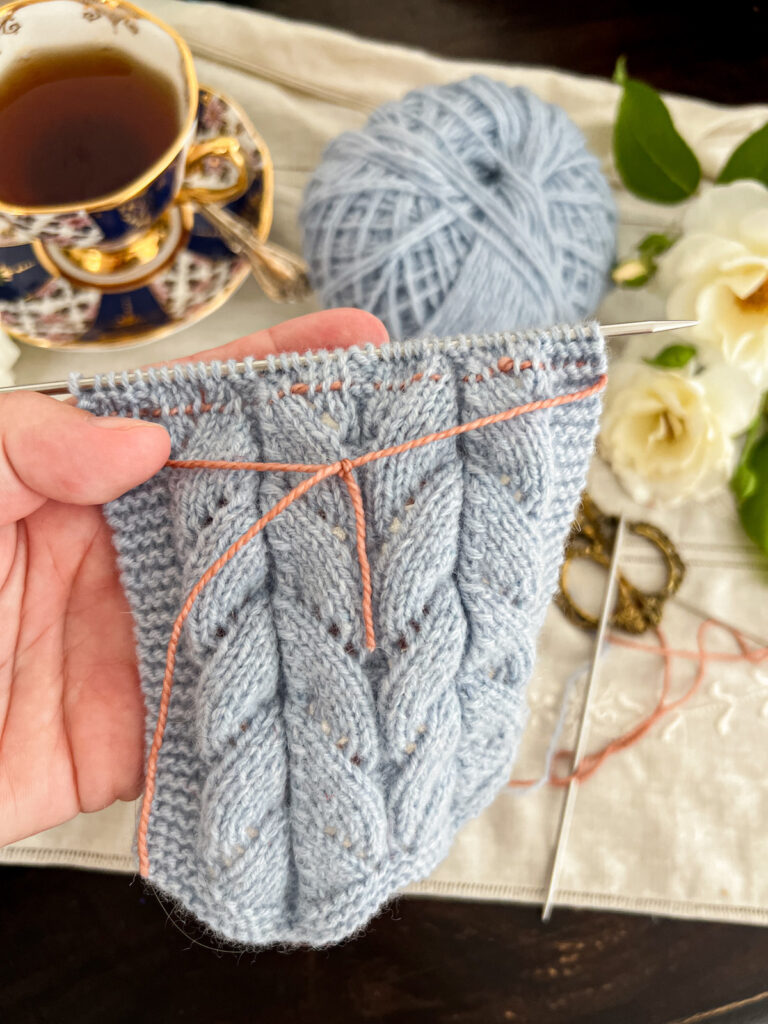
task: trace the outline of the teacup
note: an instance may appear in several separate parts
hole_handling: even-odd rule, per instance
[[[4,235],[16,242],[40,241],[70,250],[97,249],[115,252],[152,228],[176,201],[191,198],[204,202],[225,202],[247,188],[247,165],[236,138],[224,136],[193,144],[197,125],[198,85],[191,54],[183,39],[168,25],[125,0],[18,0],[0,8],[0,78],[31,53],[40,56],[67,48],[109,47],[163,75],[170,83],[179,101],[178,133],[160,158],[124,187],[112,193],[69,204],[21,207],[3,201],[0,194],[0,245]],[[209,155],[223,157],[235,164],[237,181],[221,189],[196,190],[191,196],[181,190],[185,175]],[[13,144],[4,138],[0,146]]]

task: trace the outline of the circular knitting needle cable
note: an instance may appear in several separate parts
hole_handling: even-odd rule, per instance
[[[550,920],[560,874],[562,870],[567,842],[573,816],[578,782],[574,774],[586,752],[588,720],[592,694],[599,671],[600,659],[615,600],[618,578],[618,558],[624,535],[625,521],[623,515],[618,517],[605,594],[600,617],[592,661],[586,687],[571,771],[573,775],[568,785],[562,811],[552,863],[548,887],[542,913],[542,921]]]

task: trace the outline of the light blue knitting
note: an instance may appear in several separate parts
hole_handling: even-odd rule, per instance
[[[223,936],[247,944],[336,942],[360,928],[397,889],[427,874],[444,857],[458,828],[489,803],[508,778],[526,716],[525,689],[533,667],[536,638],[556,583],[563,544],[585,478],[597,428],[600,398],[593,396],[568,405],[546,409],[370,464],[356,471],[366,510],[377,650],[365,651],[353,509],[340,478],[326,479],[275,519],[204,588],[183,629],[149,829],[151,881]],[[306,365],[289,355],[224,380],[219,367],[207,378],[200,366],[152,371],[141,384],[106,375],[93,391],[73,389],[81,406],[99,414],[152,417],[170,430],[174,458],[324,463],[393,445],[522,404],[589,388],[604,374],[604,347],[596,326],[533,333],[462,337],[440,346],[424,341],[319,354]],[[210,564],[303,477],[291,473],[167,469],[106,507],[135,623],[149,739],[154,731],[169,634],[186,595]],[[514,361],[506,373],[496,368],[504,356]]]

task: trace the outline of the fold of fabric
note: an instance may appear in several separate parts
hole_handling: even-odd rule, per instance
[[[367,464],[355,471],[364,504],[377,649],[366,650],[354,512],[345,483],[337,476],[322,481],[268,524],[203,588],[182,629],[147,838],[151,882],[228,939],[248,944],[333,943],[358,930],[397,889],[426,875],[444,857],[458,828],[487,805],[507,778],[526,719],[525,689],[533,667],[536,638],[555,586],[563,545],[585,478],[597,430],[600,396],[593,394]],[[522,405],[589,390],[605,373],[604,345],[596,325],[565,329],[414,342],[268,360],[269,367],[225,376],[216,365],[152,371],[138,384],[108,375],[91,391],[72,386],[80,406],[100,415],[141,416],[163,424],[172,436],[172,458],[322,464],[353,458]],[[133,616],[147,713],[147,749],[154,735],[170,632],[184,600],[208,567],[303,478],[299,473],[167,468],[105,508]]]

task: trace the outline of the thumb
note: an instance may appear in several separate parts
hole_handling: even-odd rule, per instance
[[[100,504],[113,499],[154,475],[168,458],[171,439],[162,426],[138,420],[95,416],[73,406],[36,393],[15,393],[0,397],[0,524],[13,522],[28,515],[49,499],[77,505]]]

